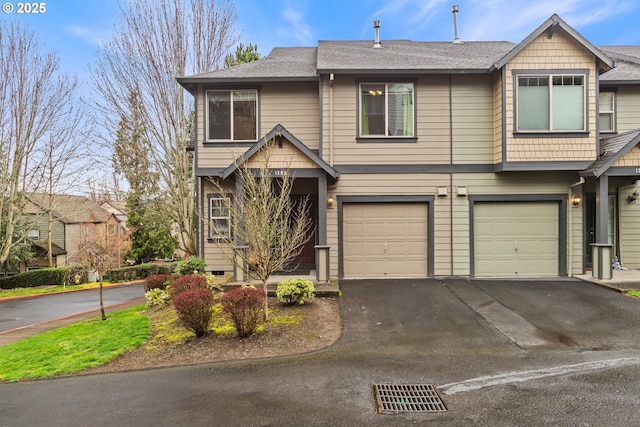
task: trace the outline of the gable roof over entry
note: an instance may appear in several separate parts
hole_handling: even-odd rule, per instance
[[[283,137],[293,146],[301,152],[307,158],[320,169],[324,170],[332,179],[337,180],[339,176],[338,172],[287,130],[283,126],[278,124],[268,133],[255,144],[240,157],[228,167],[222,171],[221,176],[224,179],[228,177],[244,164],[263,148],[267,143],[277,137]]]
[[[580,175],[586,177],[599,177],[606,173],[620,158],[634,147],[640,143],[640,129],[634,129],[634,130],[622,133],[609,138],[602,139],[601,142],[602,155],[584,170]]]

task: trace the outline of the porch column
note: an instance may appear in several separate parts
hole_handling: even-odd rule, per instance
[[[243,283],[248,280],[248,276],[245,272],[245,267],[244,258],[240,256],[235,256],[233,266],[234,282]],[[237,206],[242,206],[243,195],[244,191],[244,182],[239,174],[236,173],[235,178],[235,197]],[[235,239],[236,251],[245,255],[248,248],[236,233]],[[237,227],[243,227],[241,218]],[[231,241],[230,244],[234,244]]]
[[[316,281],[319,283],[325,283],[329,281],[329,246],[327,246],[327,181],[326,174],[322,173],[318,178],[318,220],[316,225],[317,229],[318,243],[314,248],[315,250],[316,272]]]
[[[592,246],[592,253],[593,267],[592,274],[594,278],[605,280],[611,279],[612,275],[611,262],[612,250],[612,246],[608,241],[608,176],[605,173],[596,179],[596,185],[595,242]]]

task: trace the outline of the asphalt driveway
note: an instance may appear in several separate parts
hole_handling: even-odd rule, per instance
[[[640,399],[640,301],[582,281],[478,281],[433,279],[394,281],[356,281],[341,283],[344,334],[333,347],[317,353],[272,359],[238,361],[123,373],[94,375],[0,385],[0,425],[95,426],[223,425],[228,426],[331,426],[478,425],[485,426],[596,425],[637,426]],[[449,411],[440,413],[377,414],[372,393],[372,384],[431,384],[439,391]]]

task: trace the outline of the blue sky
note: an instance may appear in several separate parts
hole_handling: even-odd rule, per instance
[[[236,27],[241,33],[241,42],[257,44],[261,54],[266,55],[275,46],[315,46],[318,40],[360,40],[373,38],[373,20],[381,20],[381,39],[408,39],[416,41],[446,41],[454,38],[451,8],[455,4],[459,5],[459,35],[462,40],[506,40],[518,43],[553,13],[557,13],[570,25],[596,45],[622,44],[640,44],[640,3],[635,0],[529,0],[257,0],[235,0],[238,16]],[[15,10],[11,13],[0,13],[0,18],[28,21],[31,27],[40,34],[48,49],[57,51],[63,71],[77,73],[81,80],[86,79],[87,64],[93,60],[96,48],[101,42],[109,39],[117,18],[117,4],[115,0],[45,0],[46,12],[39,15],[14,13],[18,2],[10,0]]]

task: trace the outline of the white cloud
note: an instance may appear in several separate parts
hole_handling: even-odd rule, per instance
[[[110,34],[103,32],[97,32],[89,28],[81,26],[70,25],[63,27],[64,31],[73,35],[91,44],[96,45],[101,45],[110,38]]]
[[[317,44],[317,41],[313,34],[311,27],[306,20],[303,12],[299,9],[295,9],[290,5],[286,5],[283,14],[284,27],[279,28],[278,33],[280,38],[292,40],[291,39],[297,40],[294,45],[308,46]]]

